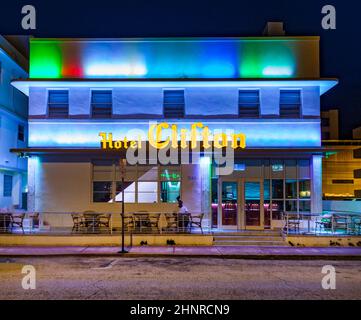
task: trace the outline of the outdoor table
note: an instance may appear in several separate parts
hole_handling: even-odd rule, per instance
[[[84,215],[83,213],[84,219],[84,223],[88,230],[91,229],[94,233],[97,227],[98,229],[100,225],[100,217],[103,215],[100,213],[85,213]]]

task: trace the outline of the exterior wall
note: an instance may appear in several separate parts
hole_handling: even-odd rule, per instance
[[[31,38],[30,43],[30,78],[53,78],[148,78],[152,79],[163,78],[190,78],[303,78],[319,78],[319,37],[246,37],[244,38],[177,38],[129,39],[41,39]]]
[[[326,111],[321,112],[322,124],[321,123],[322,136],[322,140],[338,140],[339,138],[339,114],[337,109]]]
[[[46,213],[60,213],[82,212],[88,210],[92,210],[100,212],[121,213],[121,203],[96,203],[92,202],[92,168],[91,163],[59,162],[41,162],[41,160],[32,158],[29,162],[29,204],[32,207],[31,211]],[[190,212],[197,214],[202,212],[201,189],[201,179],[199,175],[199,165],[183,165],[181,169],[182,173],[181,196],[185,204]],[[125,203],[125,212],[136,212],[141,210],[145,210],[149,212],[178,212],[177,204],[171,203]],[[72,226],[72,221],[70,215],[66,216],[62,215],[51,215],[45,215],[45,224],[56,226]],[[121,219],[116,215],[113,222],[117,225]]]
[[[28,131],[26,118],[27,116],[27,97],[12,86],[10,82],[15,79],[28,77],[26,73],[8,54],[12,49],[10,44],[6,42],[6,40],[0,36],[0,208],[9,208],[13,206],[17,206],[22,207],[22,192],[26,192],[26,175],[27,163],[26,159],[20,159],[17,155],[10,152],[10,148],[23,148],[27,146],[27,141]],[[4,190],[4,174],[12,176],[12,197],[4,197],[3,188]],[[24,133],[25,137],[24,142],[18,140],[18,125],[24,126]],[[15,58],[18,54],[14,53]]]
[[[193,116],[206,118],[210,117],[217,118],[227,117],[238,118],[238,88],[228,87],[211,88],[209,87],[190,87],[184,88],[185,96],[185,112],[188,119]],[[129,88],[126,87],[122,88],[113,88],[113,116],[118,117],[140,118],[145,115],[147,119],[163,117],[163,90],[168,88]],[[72,87],[69,89],[69,113],[70,117],[78,117],[89,118],[91,114],[90,100],[92,88],[82,88]],[[261,117],[279,116],[279,105],[280,91],[283,87],[275,86],[271,87],[254,88],[260,90],[260,109]],[[320,118],[320,92],[318,87],[301,87],[302,99],[302,117],[307,118]],[[44,118],[47,113],[48,89],[44,87],[30,87],[29,92],[29,114],[30,118]]]
[[[322,156],[318,155],[313,155],[311,163],[311,212],[315,214],[319,214],[322,213]]]
[[[361,190],[361,178],[355,175],[355,171],[361,169],[360,159],[354,157],[354,150],[360,148],[355,146],[344,146],[341,150],[339,146],[336,153],[323,158],[323,168],[324,172],[323,177],[323,195],[327,198],[354,198],[358,194],[357,190]],[[335,180],[348,180],[352,183],[336,183]]]

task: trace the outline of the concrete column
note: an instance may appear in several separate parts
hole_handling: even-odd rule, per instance
[[[69,91],[69,115],[74,116],[90,116],[90,112],[91,112],[90,108],[91,102],[91,92],[89,88],[70,88]]]
[[[280,90],[279,88],[269,87],[265,87],[260,89],[260,101],[261,115],[264,116],[278,116],[280,112],[279,109],[280,94]]]
[[[36,185],[36,168],[38,160],[37,157],[30,157],[28,161],[28,194],[27,196],[28,200],[27,206],[28,204],[28,211],[32,212],[35,211],[35,207]]]
[[[47,114],[47,110],[48,92],[46,88],[30,87],[29,92],[29,116],[43,116]]]
[[[13,175],[12,195],[12,205],[17,206],[20,208],[21,208],[21,174],[17,173]]]
[[[201,185],[202,195],[201,204],[202,213],[204,213],[204,227],[212,228],[211,227],[212,222],[211,207],[211,158],[209,157],[204,157],[200,159],[200,165]]]
[[[312,155],[311,166],[311,212],[315,214],[319,214],[322,213],[322,156],[320,155]]]

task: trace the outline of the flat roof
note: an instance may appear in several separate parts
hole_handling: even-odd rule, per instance
[[[29,95],[29,87],[35,87],[58,88],[85,87],[109,88],[122,87],[178,87],[182,88],[187,87],[239,87],[243,88],[250,87],[284,87],[286,88],[293,87],[297,88],[302,87],[320,87],[320,96],[338,84],[338,79],[334,78],[304,79],[282,79],[278,78],[266,79],[243,79],[239,78],[223,79],[218,78],[206,79],[182,79],[177,78],[173,79],[41,79],[15,80],[10,83],[26,95]]]

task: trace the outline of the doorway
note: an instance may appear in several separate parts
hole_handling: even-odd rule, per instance
[[[218,186],[219,195],[218,216],[218,227],[222,229],[249,230],[262,230],[268,227],[270,223],[269,219],[267,217],[267,194],[264,200],[264,189],[263,180],[259,179],[253,179],[239,178],[237,179],[220,179]]]

